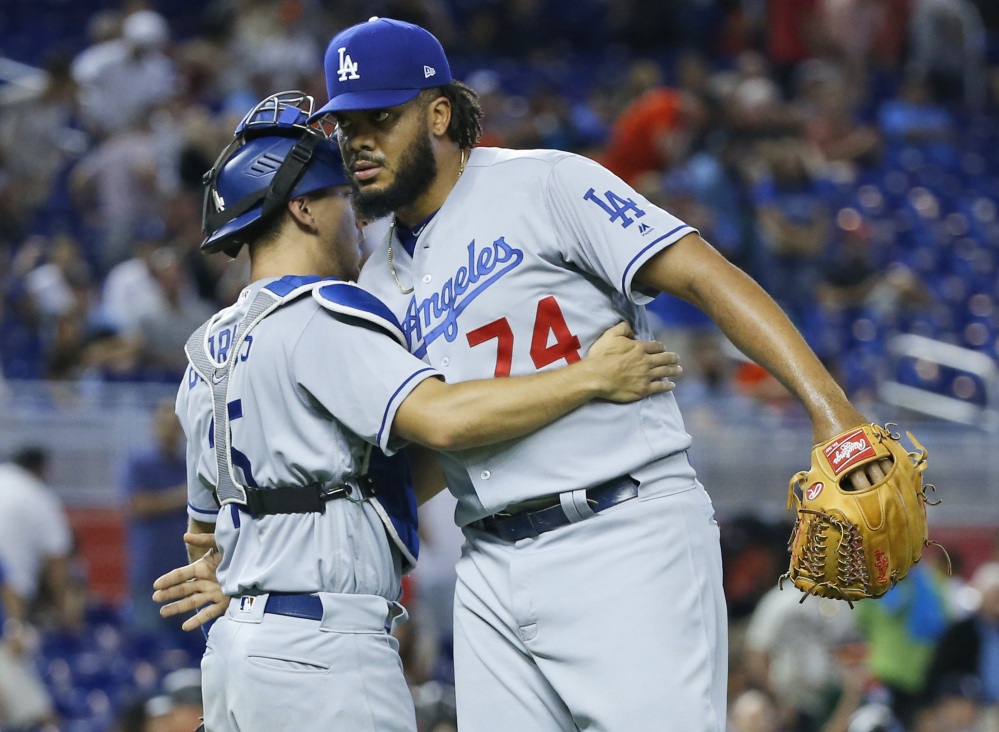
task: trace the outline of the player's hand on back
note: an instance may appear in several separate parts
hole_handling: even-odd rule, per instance
[[[682,373],[676,353],[666,352],[664,346],[657,341],[646,341],[636,340],[630,326],[625,322],[621,322],[606,331],[591,347],[585,359],[603,382],[602,398],[617,402],[637,401],[651,394],[671,391],[676,386],[670,379]]]
[[[184,622],[182,628],[187,631],[193,630],[224,614],[231,599],[223,594],[216,577],[216,570],[222,559],[217,549],[213,534],[200,534],[184,533],[184,541],[191,546],[208,550],[201,558],[185,566],[171,571],[157,579],[153,585],[155,591],[152,597],[155,602],[167,603],[160,608],[160,616],[167,617],[199,609],[196,614]]]

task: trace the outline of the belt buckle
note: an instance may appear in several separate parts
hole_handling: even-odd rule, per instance
[[[375,480],[368,475],[354,477],[357,489],[357,497],[354,496],[354,492],[350,483],[345,483],[342,487],[344,490],[343,497],[348,501],[352,503],[359,504],[366,502],[377,495],[377,489]]]
[[[331,490],[320,493],[320,500],[325,503],[336,499],[345,497],[350,498],[350,493],[349,486],[343,485],[338,485]]]

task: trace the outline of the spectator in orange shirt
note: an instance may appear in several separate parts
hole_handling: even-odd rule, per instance
[[[677,147],[683,144],[680,136],[683,130],[683,98],[679,92],[665,88],[655,88],[644,93],[625,109],[613,126],[603,165],[632,185],[640,175],[649,171],[664,170],[675,156]]]

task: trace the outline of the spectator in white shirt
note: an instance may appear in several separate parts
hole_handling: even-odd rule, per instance
[[[77,77],[82,85],[82,98],[85,116],[92,131],[98,135],[116,132],[144,117],[149,110],[172,96],[175,90],[176,70],[174,63],[164,52],[169,39],[169,27],[162,16],[152,10],[141,10],[126,16],[122,28],[122,37],[103,46],[99,59],[91,59],[84,72]]]
[[[17,453],[10,462],[0,464],[0,563],[5,569],[8,585],[26,608],[31,608],[42,587],[53,599],[61,623],[69,623],[71,614],[68,571],[73,541],[66,514],[58,498],[44,483],[47,455],[39,448],[26,448]]]

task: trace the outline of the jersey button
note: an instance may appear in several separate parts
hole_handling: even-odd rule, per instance
[[[428,273],[429,274],[425,274],[421,281],[426,284],[430,283],[432,279],[432,276]]]
[[[441,366],[445,367],[449,366],[451,360],[447,357],[443,357],[440,362]]]
[[[486,480],[488,480],[491,476],[491,474],[489,470],[483,470],[480,475],[481,479]]]

